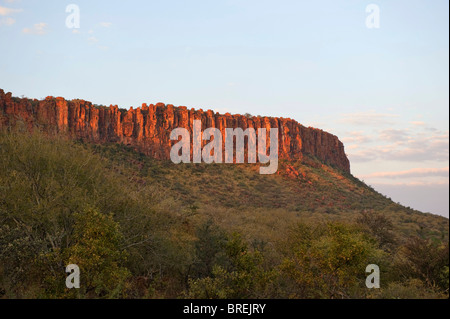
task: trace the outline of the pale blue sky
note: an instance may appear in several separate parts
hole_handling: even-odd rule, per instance
[[[100,1],[0,0],[0,87],[17,95],[40,98],[50,95],[86,99],[98,104],[117,104],[121,107],[139,106],[143,103],[162,102],[225,112],[290,117],[303,124],[322,128],[338,136],[344,141],[354,174],[405,205],[448,216],[449,207],[448,190],[449,73],[449,4],[448,0],[418,1],[391,0],[387,1],[328,0],[310,1],[221,0],[159,1]],[[81,11],[81,27],[76,34],[65,26],[66,6],[71,3],[78,5]],[[379,29],[367,29],[366,24],[366,5],[376,3],[381,11]]]

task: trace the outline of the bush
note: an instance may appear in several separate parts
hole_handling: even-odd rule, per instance
[[[364,287],[366,266],[373,263],[379,264],[384,254],[376,248],[374,241],[369,238],[359,229],[354,226],[332,223],[324,225],[309,225],[301,223],[293,230],[285,247],[287,256],[281,266],[282,275],[286,277],[291,287],[290,298],[348,298],[352,297],[352,292]]]

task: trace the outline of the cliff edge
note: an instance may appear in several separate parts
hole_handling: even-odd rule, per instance
[[[279,158],[293,160],[301,160],[304,154],[313,155],[325,163],[350,173],[350,164],[344,150],[344,145],[336,136],[319,129],[304,126],[291,119],[267,117],[247,117],[242,115],[220,114],[208,109],[208,111],[189,109],[183,106],[177,107],[160,103],[147,105],[143,104],[141,108],[119,109],[117,105],[108,107],[94,105],[90,102],[78,99],[69,101],[59,97],[48,97],[44,100],[11,97],[12,93],[6,93],[0,89],[0,127],[21,127],[29,131],[37,128],[49,133],[65,134],[73,138],[80,138],[87,141],[97,143],[117,142],[132,146],[147,155],[158,159],[169,160],[171,147],[175,142],[170,140],[170,133],[174,128],[183,127],[192,132],[193,120],[202,120],[202,130],[213,126],[221,130],[224,137],[226,128],[267,128],[279,128]]]

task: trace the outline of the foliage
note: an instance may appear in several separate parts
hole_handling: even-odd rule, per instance
[[[0,132],[0,298],[355,298],[448,298],[449,267],[448,254],[448,219],[415,211],[394,203],[352,176],[334,169],[308,156],[295,163],[280,160],[279,175],[259,175],[257,167],[244,165],[178,165],[153,159],[120,144],[95,145],[37,133]],[[381,270],[381,289],[369,290],[365,287],[365,268],[370,263],[378,264]],[[69,290],[65,287],[66,267],[71,262],[81,267],[81,289]],[[296,177],[286,175],[286,165],[292,165],[300,174]]]
[[[387,249],[392,248],[395,244],[396,240],[395,235],[393,231],[394,227],[391,221],[384,215],[378,212],[370,211],[365,210],[360,213],[361,215],[357,218],[357,223],[365,226],[367,232],[373,236],[378,240],[380,247]]]
[[[351,292],[358,288],[362,288],[365,273],[363,271],[368,264],[379,264],[384,254],[376,248],[373,242],[358,229],[353,226],[338,224],[332,224],[313,226],[299,224],[293,231],[287,244],[288,256],[281,266],[284,273],[295,285],[292,289],[292,297],[299,298],[349,298]]]
[[[433,289],[438,287],[443,291],[448,291],[449,287],[449,273],[448,269],[449,261],[449,244],[435,243],[430,240],[423,239],[418,237],[412,237],[403,245],[399,249],[399,253],[397,254],[396,265],[398,276],[407,279],[419,279],[427,286]]]
[[[87,295],[92,291],[95,296],[118,297],[124,297],[125,283],[130,274],[128,270],[123,266],[126,259],[126,254],[120,249],[123,242],[123,237],[120,231],[120,227],[113,219],[111,215],[104,215],[92,210],[88,210],[80,214],[75,214],[75,219],[73,239],[73,244],[64,252],[66,264],[75,264],[79,266],[84,279],[81,284]]]
[[[258,251],[249,251],[248,247],[239,234],[233,233],[223,248],[227,259],[223,265],[214,264],[211,276],[194,280],[190,280],[189,285],[188,298],[195,298],[207,299],[216,298],[228,298],[232,299],[249,298],[262,298],[266,297],[271,284],[276,275],[276,271],[266,270],[263,266],[263,255]]]

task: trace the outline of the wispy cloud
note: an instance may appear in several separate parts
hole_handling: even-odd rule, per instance
[[[406,129],[390,129],[383,130],[378,134],[378,138],[373,138],[374,143],[367,143],[362,136],[360,140],[351,136],[342,139],[343,141],[347,140],[352,144],[347,147],[349,157],[352,162],[367,162],[375,160],[385,160],[411,162],[436,161],[449,161],[449,133],[436,130],[425,130],[421,131]]]
[[[384,113],[379,113],[373,110],[370,111],[350,113],[342,114],[338,121],[339,123],[355,125],[364,126],[373,126],[373,127],[391,124],[393,119],[400,116],[396,114]]]
[[[428,177],[430,176],[449,177],[449,167],[445,167],[443,168],[416,168],[408,170],[401,171],[387,172],[376,172],[371,174],[365,175],[359,176],[364,179],[377,178],[386,178],[390,179],[405,178]]]
[[[10,17],[5,17],[0,19],[0,26],[3,25],[9,26],[13,25],[16,21],[16,20]]]
[[[409,130],[399,129],[389,129],[381,131],[379,138],[382,140],[392,142],[407,141],[410,137],[411,139]]]
[[[101,21],[100,26],[107,28],[112,26],[112,23],[110,22],[102,22]]]
[[[15,24],[16,20],[9,16],[17,13],[22,12],[22,9],[7,8],[7,7],[0,6],[0,17],[1,15],[0,22],[0,26],[10,26],[14,24]]]
[[[25,28],[23,29],[23,33],[28,34],[39,35],[43,35],[47,33],[48,31],[48,24],[46,23],[40,22],[42,23],[35,24],[33,27],[29,28]]]
[[[7,8],[7,7],[0,6],[0,16],[8,16],[12,14],[22,12],[22,9]]]
[[[99,40],[94,36],[92,36],[88,38],[88,41],[92,43],[97,43]]]
[[[353,146],[346,149],[349,150],[348,155],[351,162],[352,163],[364,163],[376,160],[378,158],[378,154],[376,150],[370,149],[366,149],[359,147],[355,145],[351,145]]]
[[[341,141],[346,144],[349,143],[353,144],[356,143],[358,143],[357,144],[370,142],[372,139],[371,137],[367,135],[362,131],[351,131],[353,132],[348,132],[345,137],[342,138]]]
[[[448,186],[450,181],[446,180],[442,180],[440,181],[414,181],[404,182],[384,183],[374,183],[370,184],[373,186],[377,186],[375,188],[382,186],[392,186],[409,187],[414,186],[431,187]]]
[[[422,161],[426,160],[443,161],[448,161],[449,157],[449,136],[448,132],[444,133],[429,135],[428,134],[420,133],[409,136],[406,140],[387,146],[383,149],[380,150],[382,157],[389,160],[408,161]]]

